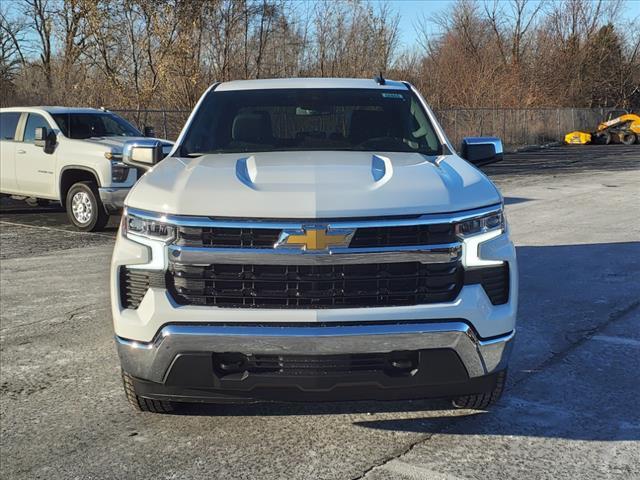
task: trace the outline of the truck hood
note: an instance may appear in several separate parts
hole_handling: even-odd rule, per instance
[[[428,157],[418,153],[331,152],[276,152],[249,154],[211,154],[193,158],[167,158],[142,177],[127,198],[126,204],[131,207],[170,214],[254,218],[322,218],[409,215],[451,212],[481,207],[501,202],[501,196],[489,179],[477,169],[455,155]]]
[[[125,143],[137,140],[149,140],[149,137],[136,137],[114,136],[110,136],[108,137],[94,137],[86,139],[75,139],[74,142],[79,142],[86,148],[88,144],[94,146],[98,150],[106,152],[111,151],[121,153]],[[156,139],[166,143],[172,143],[167,140],[161,139]]]

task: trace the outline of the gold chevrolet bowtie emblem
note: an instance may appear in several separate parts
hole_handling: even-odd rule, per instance
[[[300,230],[283,230],[278,241],[274,248],[299,248],[308,251],[316,251],[327,250],[331,247],[347,247],[355,230],[345,229],[329,229],[325,226],[305,226]]]

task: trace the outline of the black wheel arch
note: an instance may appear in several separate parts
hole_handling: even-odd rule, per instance
[[[99,188],[101,186],[99,177],[97,171],[90,167],[75,165],[66,165],[60,172],[59,191],[60,201],[64,207],[66,200],[66,196],[70,188],[76,183],[80,181],[94,181]]]

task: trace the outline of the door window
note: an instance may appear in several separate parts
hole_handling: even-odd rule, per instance
[[[35,129],[39,127],[43,127],[49,129],[51,128],[48,123],[42,115],[29,113],[23,137],[23,141],[27,143],[34,143],[35,139]]]
[[[21,115],[21,112],[2,112],[0,115],[0,140],[14,140],[16,131],[16,128]]]

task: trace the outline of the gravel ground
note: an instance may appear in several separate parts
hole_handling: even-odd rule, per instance
[[[232,406],[203,406],[172,416],[134,413],[127,405],[121,389],[108,302],[108,267],[117,217],[109,230],[100,234],[75,233],[67,224],[64,213],[53,206],[37,210],[3,199],[0,217],[0,477],[32,479],[107,478],[323,479],[600,478],[640,478],[640,374],[637,367],[640,342],[640,146],[563,147],[512,156],[486,170],[503,191],[520,265],[520,303],[518,333],[506,395],[490,412],[453,411],[442,401]]]

